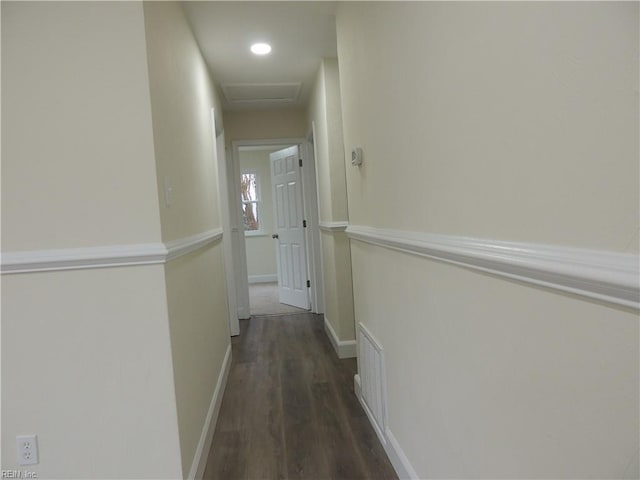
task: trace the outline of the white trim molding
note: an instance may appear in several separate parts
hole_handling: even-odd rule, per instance
[[[231,344],[229,344],[226,351],[222,366],[212,398],[210,405],[192,463],[188,477],[189,480],[201,479],[203,478],[209,451],[210,450],[217,421],[231,365],[232,353]]]
[[[278,280],[277,274],[266,274],[262,275],[249,275],[248,279],[248,283],[251,284],[266,283],[270,283],[277,282]]]
[[[168,252],[166,261],[169,261],[204,247],[210,244],[222,240],[223,232],[221,228],[217,228],[191,236],[182,238],[165,243],[166,248]]]
[[[388,427],[382,436],[376,428],[365,403],[362,397],[361,377],[357,373],[354,377],[354,392],[368,416],[367,417],[378,437],[399,479],[417,479],[421,478],[418,476],[399,443]]]
[[[330,322],[326,316],[324,316],[324,325],[325,331],[339,359],[350,358],[354,358],[357,356],[356,345],[356,340],[341,341],[338,337]]]
[[[345,221],[339,222],[328,222],[320,221],[319,226],[320,230],[328,232],[344,232],[347,228],[349,224]]]
[[[383,445],[389,459],[397,474],[400,479],[406,479],[417,480],[420,478],[409,461],[397,440],[390,430],[387,427],[385,434],[387,442]]]
[[[171,260],[204,247],[221,239],[223,234],[221,229],[214,229],[209,231],[165,243],[157,243],[88,247],[31,251],[3,252],[1,256],[1,274],[14,274],[100,268],[130,266],[164,264]]]
[[[33,251],[2,252],[1,267],[2,274],[10,274],[99,268],[125,266],[161,264],[165,262],[167,251],[166,247],[161,243],[122,245],[77,248]]]
[[[455,236],[450,236],[385,229],[365,226],[349,225],[346,230],[349,238],[390,249],[421,256],[512,279],[635,309],[640,309],[640,268],[638,255],[605,251],[581,249],[561,246],[501,241]]]
[[[383,437],[375,427],[362,396],[361,377],[357,373],[354,377],[354,391],[363,408],[367,414],[367,417],[378,437],[399,479],[418,479],[421,477],[418,476],[399,443],[388,427],[386,428]]]

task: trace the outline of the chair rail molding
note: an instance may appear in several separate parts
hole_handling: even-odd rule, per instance
[[[367,226],[349,225],[346,229],[347,236],[351,239],[402,252],[429,258],[500,276],[579,295],[617,305],[640,309],[640,268],[638,255],[598,250],[591,250],[562,246],[517,242],[513,242],[385,229]]]
[[[209,244],[220,241],[223,235],[223,231],[221,228],[217,228],[202,232],[192,236],[182,238],[167,242],[164,244],[167,250],[167,255],[166,262],[171,260],[187,254],[204,247]]]
[[[333,222],[328,222],[320,221],[319,226],[320,230],[328,232],[344,232],[347,228],[349,224],[345,221]]]
[[[223,232],[219,228],[164,243],[132,244],[45,250],[4,252],[1,255],[1,275],[85,269],[162,264],[218,241],[222,238]]]

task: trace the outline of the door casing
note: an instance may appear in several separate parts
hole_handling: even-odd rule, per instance
[[[311,282],[310,293],[311,313],[324,313],[324,303],[322,283],[322,268],[320,246],[320,237],[318,219],[318,205],[315,162],[313,152],[313,147],[306,138],[277,138],[279,139],[240,140],[232,142],[233,155],[232,170],[227,172],[228,188],[233,197],[229,204],[230,215],[236,219],[232,228],[231,240],[232,257],[234,264],[234,276],[236,291],[237,311],[239,318],[250,318],[248,276],[245,239],[242,229],[242,210],[239,179],[240,173],[239,151],[242,146],[285,146],[298,145],[300,154],[303,161],[302,174],[303,204],[307,226],[305,234],[305,245],[307,249],[307,272]]]
[[[214,109],[211,109],[211,116],[214,127],[213,133],[217,159],[218,179],[218,197],[221,222],[223,230],[222,246],[223,250],[225,279],[227,298],[229,333],[232,337],[240,333],[238,318],[234,266],[232,252],[230,211],[229,206],[228,173],[229,157],[225,151],[224,128],[216,123],[215,114]]]

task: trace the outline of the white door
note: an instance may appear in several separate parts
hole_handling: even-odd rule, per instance
[[[298,146],[293,146],[270,154],[270,157],[276,232],[273,236],[277,243],[278,282],[280,302],[305,309],[309,309],[309,297],[307,283],[307,271],[303,217],[302,190]]]

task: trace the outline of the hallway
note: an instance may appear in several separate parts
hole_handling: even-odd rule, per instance
[[[219,1],[0,1],[1,85],[1,345],[0,471],[45,479],[203,479],[309,478],[518,479],[640,479],[640,6],[640,2]],[[278,267],[285,302],[310,311],[282,311],[279,291],[259,294],[280,310],[254,310],[248,284],[276,281]],[[367,416],[353,390],[356,364],[360,389],[371,412]]]
[[[353,377],[356,372],[356,359],[338,360],[323,330],[322,317],[314,314],[299,314],[267,317],[258,317],[241,321],[241,334],[232,339],[233,361],[205,473],[204,479],[250,479],[263,478],[366,479],[370,478],[389,479],[397,477],[353,391]]]

